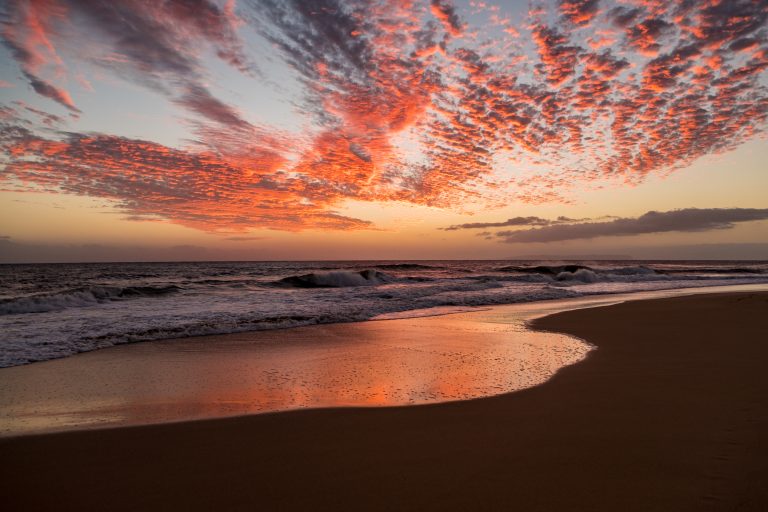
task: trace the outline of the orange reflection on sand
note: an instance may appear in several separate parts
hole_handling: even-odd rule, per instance
[[[5,434],[122,424],[140,424],[226,416],[313,407],[362,406],[386,406],[470,399],[523,389],[544,382],[559,368],[582,359],[590,348],[578,340],[555,334],[530,332],[523,327],[525,316],[500,313],[504,308],[453,315],[308,327],[285,330],[206,337],[122,346],[64,359],[0,370],[0,430]]]

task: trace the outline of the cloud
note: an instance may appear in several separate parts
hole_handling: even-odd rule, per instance
[[[453,225],[443,229],[447,231],[451,231],[463,229],[482,229],[496,227],[525,226],[546,226],[571,220],[565,217],[560,217],[555,221],[534,216],[529,216],[527,217],[515,217],[499,222],[490,222],[466,223],[457,225]]]
[[[650,56],[655,56],[661,48],[661,39],[672,32],[674,25],[662,18],[651,18],[645,19],[636,25],[631,26],[626,28],[626,32],[625,39],[628,45],[637,50],[641,55]]]
[[[66,16],[61,8],[54,2],[10,2],[0,8],[0,18],[2,25],[1,37],[4,45],[19,64],[23,75],[37,94],[55,101],[75,114],[80,113],[68,92],[40,76],[43,66],[49,65],[61,71],[63,64],[50,39],[52,24]]]
[[[135,219],[168,219],[176,223],[208,231],[245,230],[250,227],[289,230],[314,229],[364,229],[370,227],[370,222],[340,215],[330,209],[339,196],[332,188],[320,182],[274,173],[284,161],[279,154],[279,140],[262,139],[260,147],[246,147],[247,157],[217,155],[208,151],[179,150],[148,141],[111,136],[69,134],[65,140],[48,140],[20,127],[0,128],[0,143],[13,158],[4,171],[5,178],[36,185],[21,189],[108,198]]]
[[[230,2],[221,8],[217,2],[205,0],[153,2],[147,3],[140,0],[127,0],[119,2],[103,2],[96,0],[59,0],[55,2],[41,2],[26,0],[9,0],[2,9],[3,28],[2,37],[35,92],[64,106],[74,113],[80,113],[67,91],[40,76],[39,71],[45,67],[54,66],[58,77],[67,75],[67,70],[58,53],[57,44],[64,46],[73,39],[81,52],[78,56],[117,73],[123,77],[169,95],[176,103],[216,122],[244,123],[232,109],[213,97],[204,85],[205,75],[200,50],[206,46],[211,47],[219,58],[246,74],[254,74],[255,67],[246,55],[236,30],[239,22]]]
[[[80,114],[82,112],[75,106],[73,101],[68,92],[55,86],[48,82],[39,78],[35,75],[28,72],[24,72],[25,76],[34,90],[40,95],[48,98],[62,105],[72,112]]]
[[[637,218],[621,218],[606,222],[584,222],[571,224],[553,225],[533,229],[514,231],[502,231],[495,234],[506,243],[533,242],[544,243],[580,239],[588,239],[600,237],[626,236],[670,232],[695,232],[728,229],[733,228],[736,223],[763,220],[768,220],[768,209],[746,209],[742,208],[720,209],[703,209],[690,208],[663,212],[650,211]]]
[[[599,11],[599,0],[560,0],[559,5],[560,11],[565,18],[576,26],[586,26],[596,17]]]
[[[201,115],[206,118],[227,126],[245,128],[249,126],[231,106],[225,104],[211,95],[209,91],[198,85],[192,84],[187,87],[187,91],[179,98],[175,102]]]
[[[462,24],[458,16],[452,3],[445,0],[431,0],[430,3],[431,12],[443,25],[446,32],[456,37],[461,35],[462,31]]]
[[[768,121],[768,89],[764,83],[768,64],[768,6],[750,0],[679,2],[671,6],[654,1],[633,1],[614,8],[608,1],[559,0],[531,10],[523,20],[505,18],[503,6],[477,4],[471,13],[447,0],[420,0],[348,2],[337,0],[247,0],[236,3],[210,0],[104,2],[93,0],[42,2],[11,0],[2,4],[2,38],[27,82],[41,94],[76,114],[78,109],[65,89],[66,79],[91,68],[146,86],[187,112],[192,141],[188,147],[173,147],[99,132],[53,131],[67,118],[38,115],[33,122],[3,107],[0,149],[10,164],[0,180],[16,190],[45,190],[110,198],[129,215],[159,218],[209,230],[245,229],[249,226],[282,229],[358,229],[371,226],[367,221],[339,216],[334,209],[346,200],[408,203],[470,211],[512,204],[569,203],[576,188],[616,184],[637,185],[651,175],[665,175],[708,155],[723,153],[764,134]],[[290,98],[307,130],[288,134],[272,126],[255,123],[260,113],[246,110],[253,100],[236,90],[231,104],[218,97],[212,79],[217,60],[243,72],[242,80],[274,80],[253,62],[282,61],[303,88],[300,99]],[[511,174],[503,165],[508,160],[534,170]],[[269,56],[255,54],[251,40],[269,47]]]
[[[538,26],[533,33],[534,40],[538,46],[541,63],[538,67],[546,76],[546,81],[553,86],[558,86],[574,75],[580,50],[579,46],[569,45],[567,36],[554,28],[543,26]]]
[[[24,102],[18,99],[14,104],[35,115],[43,125],[50,127],[60,125],[65,122],[62,117],[52,114],[46,112],[28,105]]]

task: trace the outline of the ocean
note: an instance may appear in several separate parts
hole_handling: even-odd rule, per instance
[[[479,306],[516,303],[594,295],[695,287],[768,283],[768,261],[586,261],[574,262],[487,260],[475,261],[246,262],[39,264],[0,265],[0,367],[23,365],[127,343],[204,335],[287,328],[296,326],[413,316],[464,310]]]

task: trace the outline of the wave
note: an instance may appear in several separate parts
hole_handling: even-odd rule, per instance
[[[664,274],[645,266],[636,266],[595,268],[583,265],[569,264],[565,265],[542,265],[533,267],[517,266],[510,266],[497,269],[497,271],[510,273],[513,275],[538,276],[560,282],[572,282],[590,283],[624,281],[629,282],[653,279],[664,279]]]
[[[280,279],[276,284],[286,286],[301,288],[334,288],[368,286],[374,286],[388,283],[394,280],[392,277],[384,273],[370,269],[359,271],[338,271],[313,273],[295,276],[291,276]]]
[[[555,266],[543,265],[533,267],[517,266],[508,266],[497,269],[497,271],[504,272],[514,272],[531,274],[539,274],[555,276],[565,272],[574,273],[580,270],[587,270],[591,271],[594,269],[582,265],[570,264],[568,265],[559,265]]]
[[[136,286],[124,287],[94,286],[70,289],[54,293],[45,293],[22,297],[0,300],[0,315],[4,315],[51,312],[69,308],[87,307],[111,301],[145,297],[161,296],[180,291],[180,287],[173,285],[168,286]]]
[[[565,271],[558,273],[555,277],[555,281],[576,281],[582,283],[595,283],[603,280],[595,271],[584,268],[580,268],[573,272]]]

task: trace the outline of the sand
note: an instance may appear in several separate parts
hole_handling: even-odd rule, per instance
[[[584,361],[564,369],[540,387],[489,398],[413,407],[321,409],[172,424],[62,433],[0,439],[0,495],[6,508],[29,510],[537,510],[768,510],[768,372],[768,293],[717,294],[633,302],[606,307],[565,312],[535,321],[536,328],[565,332],[581,337],[598,346]]]

